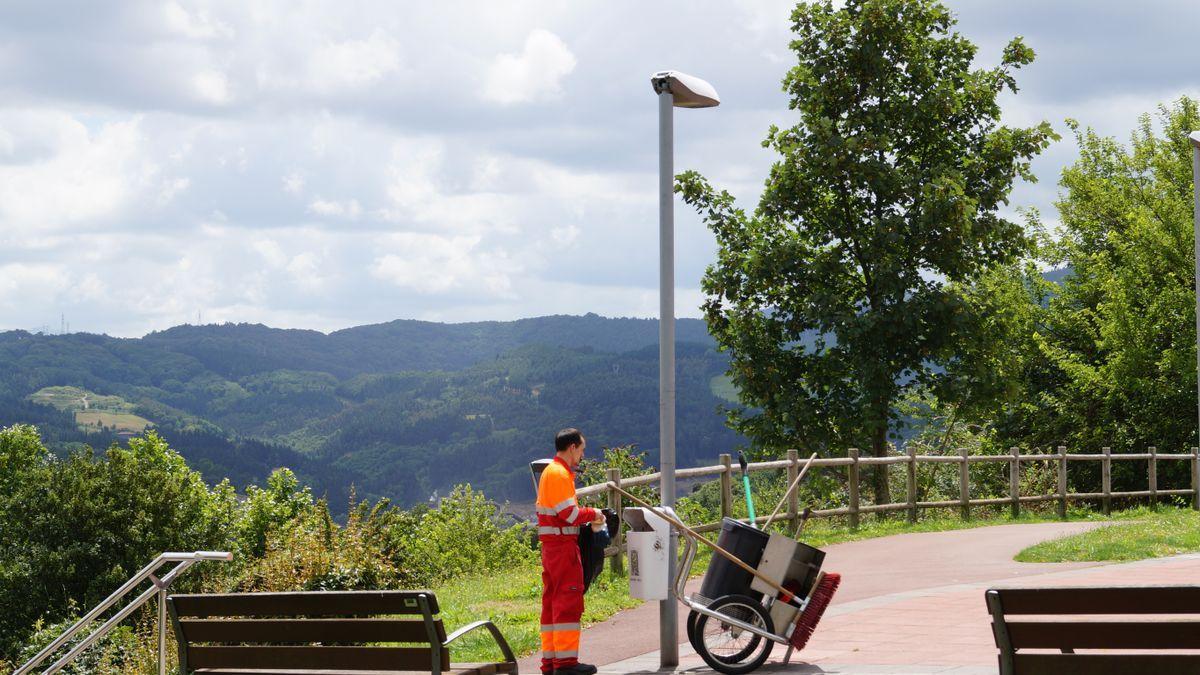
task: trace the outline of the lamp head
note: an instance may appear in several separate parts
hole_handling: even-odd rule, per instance
[[[1189,139],[1191,142],[1194,148],[1200,149],[1200,131],[1194,131],[1189,135]]]
[[[702,108],[718,106],[720,102],[719,97],[714,87],[705,80],[681,72],[668,70],[655,73],[651,78],[652,85],[656,95],[667,91],[671,94],[674,107],[689,108]]]

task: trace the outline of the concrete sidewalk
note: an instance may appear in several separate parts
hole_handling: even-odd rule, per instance
[[[1035,543],[1099,527],[1101,523],[1077,522],[1006,525],[940,532],[897,535],[825,547],[827,555],[823,570],[842,573],[842,585],[812,641],[802,654],[794,654],[787,672],[839,672],[805,669],[796,663],[799,656],[818,662],[814,654],[834,655],[843,653],[824,638],[827,631],[844,640],[852,655],[873,644],[872,654],[898,634],[886,623],[896,619],[885,612],[881,630],[838,631],[836,619],[858,602],[959,585],[1026,578],[1047,573],[1095,567],[1099,563],[1021,564],[1011,560],[1019,551]],[[619,614],[584,631],[581,648],[581,661],[602,666],[602,672],[653,672],[658,668],[659,626],[657,601]],[[678,640],[680,644],[681,667],[708,669],[688,644],[684,628],[687,610],[680,605]],[[534,655],[520,661],[521,673],[539,673],[539,655]],[[699,590],[699,579],[688,582],[689,593]],[[781,661],[785,650],[781,645],[771,657]],[[983,610],[982,591],[974,602]],[[857,618],[872,620],[876,617],[869,612]],[[891,658],[877,663],[897,665]],[[760,671],[770,673],[770,663]],[[852,663],[871,663],[856,658]]]
[[[964,675],[996,674],[997,656],[983,595],[986,589],[1006,585],[1039,586],[1173,584],[1194,584],[1200,574],[1200,555],[1190,555],[1045,573],[1021,578],[961,584],[902,592],[853,601],[831,607],[805,650],[794,654],[788,666],[781,664],[785,648],[777,646],[770,662],[756,673],[832,673],[848,675],[934,673]],[[659,673],[657,651],[600,667],[601,674]],[[713,672],[687,644],[680,646],[681,659],[675,673],[708,673]]]

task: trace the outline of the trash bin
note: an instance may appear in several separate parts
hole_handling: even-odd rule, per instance
[[[530,462],[530,467],[532,476],[534,495],[538,492],[540,477],[544,470],[555,460],[551,459],[539,459]]]
[[[714,551],[700,590],[700,595],[710,600],[714,600],[725,595],[736,594],[759,597],[751,588],[753,576],[724,557]],[[769,534],[730,518],[726,517],[722,521],[721,533],[716,544],[751,567],[757,568],[769,539]]]
[[[623,510],[623,518],[627,528],[625,535],[629,560],[630,593],[632,597],[647,600],[665,600],[668,596],[668,578],[670,535],[671,524],[649,508],[629,507]],[[663,507],[663,512],[674,518],[674,510]]]

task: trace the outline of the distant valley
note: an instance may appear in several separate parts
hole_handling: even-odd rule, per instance
[[[46,441],[60,453],[85,444],[100,449],[152,426],[213,483],[227,477],[238,487],[262,481],[277,466],[289,466],[341,511],[353,486],[358,497],[387,497],[408,506],[458,483],[471,483],[496,499],[527,500],[529,488],[527,461],[548,454],[555,430],[571,424],[583,428],[596,454],[603,446],[635,444],[654,455],[657,445],[657,321],[586,315],[458,324],[400,321],[324,333],[243,324],[181,326],[133,340],[83,334],[54,336],[15,331],[0,333],[0,426],[24,421],[38,425]],[[737,397],[725,376],[727,357],[717,352],[702,320],[678,320],[678,451],[681,466],[710,461],[742,439],[726,428],[721,410]]]

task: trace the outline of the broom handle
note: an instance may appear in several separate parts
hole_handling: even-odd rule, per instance
[[[817,453],[813,453],[807,461],[800,472],[791,484],[766,522],[762,529],[767,531],[770,525],[787,500],[805,476],[812,463],[817,457]]]
[[[653,511],[659,516],[691,537],[702,542],[744,570],[765,583],[783,595],[781,599],[789,597],[795,597],[793,593],[784,588],[723,548],[699,534],[683,523],[656,507],[627,492],[611,481],[605,486],[620,493],[638,505]]]

